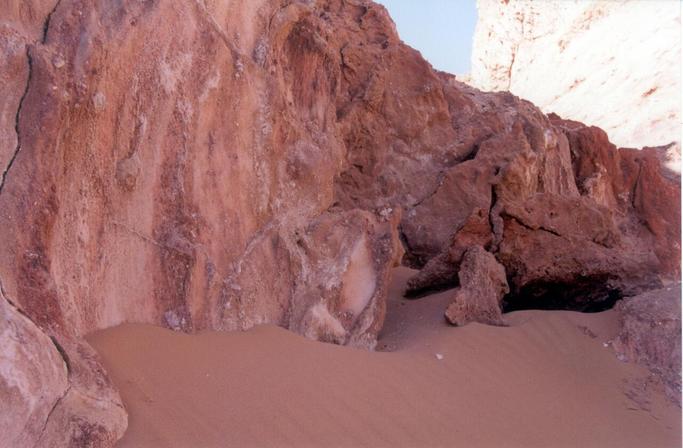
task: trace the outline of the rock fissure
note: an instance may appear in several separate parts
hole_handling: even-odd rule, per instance
[[[436,174],[436,185],[427,195],[420,199],[415,202],[408,207],[415,208],[421,205],[436,195],[439,191],[442,185],[446,174],[446,169]]]
[[[25,318],[50,340],[55,349],[62,359],[67,373],[71,372],[70,371],[70,364],[68,358],[68,356],[62,346],[58,342],[55,337],[50,335],[33,321],[30,317],[9,298],[4,288],[2,281],[0,279],[0,295],[9,305],[12,308],[19,314]]]
[[[500,215],[512,219],[516,222],[523,227],[532,231],[543,231],[558,237],[563,238],[567,237],[552,229],[540,225],[536,226],[530,225],[521,218],[513,214],[506,210],[503,210]]]
[[[637,200],[639,184],[641,179],[642,169],[643,171],[642,163],[639,163],[637,169],[637,173],[631,192],[631,207],[635,210],[637,207]]]
[[[58,407],[71,390],[72,386],[69,384],[62,394],[54,403],[52,407],[46,417],[41,430],[38,437],[37,436],[36,443],[32,446],[35,448],[42,445],[43,438],[51,418],[53,414]]]
[[[516,45],[512,50],[511,52],[510,61],[507,71],[507,80],[508,78],[506,89],[508,92],[511,88],[512,84],[512,78],[513,68],[515,61],[518,49],[519,49],[519,45]]]
[[[40,39],[40,44],[46,44],[49,28],[51,21],[53,15],[60,5],[62,0],[57,0],[57,1],[51,11],[47,15],[43,25],[42,31],[42,35]]]
[[[57,351],[61,357],[64,364],[67,372],[67,376],[72,373],[72,368],[70,360],[68,355],[66,351],[63,347],[58,341],[56,337],[49,335],[49,338]]]
[[[504,224],[503,220],[500,215],[503,207],[498,198],[496,190],[496,184],[492,184],[490,191],[490,206],[487,218],[493,237],[490,246],[490,251],[493,253],[497,252],[499,245],[503,238]]]
[[[32,76],[33,68],[33,61],[30,52],[30,48],[27,44],[26,54],[28,69],[27,81],[19,103],[15,117],[15,130],[17,142],[16,146],[6,166],[3,171],[0,181],[0,195],[2,194],[8,174],[14,163],[18,155],[21,148],[20,122],[20,116],[26,96],[28,92]]]
[[[0,294],[5,301],[20,314],[26,317],[30,320],[26,315],[8,296],[5,290],[1,279],[0,280]]]

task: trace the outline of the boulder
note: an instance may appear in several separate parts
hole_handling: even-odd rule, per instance
[[[615,308],[619,318],[620,328],[618,336],[612,341],[612,346],[620,359],[640,364],[646,367],[662,381],[669,399],[681,406],[681,283],[675,283],[661,289],[651,291],[622,300]]]
[[[500,326],[504,325],[501,309],[502,298],[510,291],[506,279],[504,267],[496,261],[495,257],[480,246],[473,246],[464,253],[458,276],[460,285],[454,293],[453,300],[446,310],[445,315],[448,321],[453,325],[460,326],[473,322]]]
[[[86,446],[113,447],[115,443],[124,433],[127,426],[127,415],[118,392],[110,381],[99,360],[98,356],[88,344],[74,337],[63,334],[58,337],[48,334],[37,326],[7,298],[0,282],[0,394],[3,404],[0,414],[0,426],[3,436],[3,443],[13,447],[79,447]]]
[[[58,349],[50,338],[9,302],[4,296],[0,298],[0,397],[2,404],[0,412],[0,428],[4,445],[16,447],[34,447],[44,434],[46,425],[54,407],[59,404],[68,390],[67,367]]]
[[[128,421],[127,413],[118,392],[102,366],[97,353],[85,341],[72,337],[61,337],[59,343],[54,340],[68,368],[68,386],[61,398],[54,406],[45,424],[44,430],[36,446],[45,448],[57,446],[72,447],[92,446],[103,447],[113,447],[118,439],[122,437],[127,427]]]

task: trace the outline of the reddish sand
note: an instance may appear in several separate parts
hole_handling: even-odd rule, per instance
[[[275,326],[261,326],[242,333],[205,333],[192,336],[146,325],[125,325],[93,334],[88,340],[96,347],[121,394],[129,414],[129,429],[118,447],[435,447],[439,446],[494,447],[673,447],[681,445],[680,409],[666,401],[657,386],[645,387],[647,375],[643,369],[617,360],[609,347],[604,346],[616,330],[614,314],[610,311],[598,314],[528,311],[505,315],[511,327],[495,327],[473,324],[460,328],[449,327],[442,318],[449,292],[409,301],[399,296],[409,270],[401,268],[396,271],[386,326],[378,347],[392,352],[369,352],[310,341]]]

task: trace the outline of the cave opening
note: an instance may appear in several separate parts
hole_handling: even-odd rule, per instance
[[[605,311],[613,308],[616,303],[623,298],[623,292],[610,286],[609,279],[602,277],[581,277],[567,281],[551,281],[541,280],[529,283],[521,288],[512,291],[503,298],[502,309],[504,313],[522,310],[561,310],[594,313]]]

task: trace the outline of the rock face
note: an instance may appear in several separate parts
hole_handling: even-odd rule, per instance
[[[260,323],[274,323],[318,340],[372,348],[383,322],[389,269],[403,256],[403,262],[422,269],[410,286],[416,292],[463,283],[461,291],[495,314],[506,276],[510,289],[503,306],[596,309],[611,305],[619,296],[654,287],[677,273],[680,257],[679,179],[661,169],[659,148],[645,151],[617,150],[598,129],[544,115],[537,107],[508,93],[483,93],[434,70],[413,50],[401,42],[385,9],[367,0],[154,2],[73,0],[11,2],[0,30],[2,51],[9,55],[2,88],[8,99],[1,111],[3,177],[0,186],[0,279],[11,317],[1,322],[0,334],[11,331],[14,319],[26,325],[33,341],[23,363],[19,375],[28,379],[15,400],[23,411],[1,417],[16,427],[45,428],[17,444],[37,442],[45,446],[109,446],[125,431],[126,415],[119,398],[89,346],[81,338],[85,333],[126,322],[154,323],[183,331],[245,329]],[[68,373],[30,401],[36,375],[63,367]],[[490,291],[474,291],[480,265],[488,268]]]
[[[460,286],[456,291],[452,302],[446,310],[445,315],[451,324],[461,326],[471,322],[477,322],[492,325],[504,325],[501,309],[502,297],[510,291],[506,280],[504,267],[496,261],[495,257],[480,246],[473,246],[464,254],[459,271],[459,280]]]
[[[3,296],[0,300],[0,341],[2,348],[0,355],[0,397],[3,403],[0,415],[0,429],[3,435],[3,443],[7,446],[35,446],[41,435],[52,409],[62,398],[68,388],[66,364],[49,338],[27,318],[19,313]]]
[[[661,1],[642,1],[578,0],[543,2],[528,0],[478,0],[478,20],[474,40],[471,80],[474,86],[487,90],[507,90],[533,102],[546,112],[554,112],[564,117],[601,126],[618,146],[639,147],[649,145],[664,145],[680,140],[681,105],[672,99],[681,96],[681,19],[679,2]]]
[[[505,299],[505,309],[536,308],[555,308],[591,311],[609,308],[617,299],[661,284],[660,276],[676,276],[680,256],[680,182],[676,176],[669,177],[657,158],[662,149],[653,148],[640,151],[615,148],[600,129],[552,117],[529,114],[508,130],[502,129],[480,144],[474,158],[454,166],[433,195],[405,214],[414,220],[403,223],[402,230],[408,249],[431,255],[421,271],[409,283],[409,292],[416,293],[435,287],[457,284],[456,274],[467,245],[484,245],[505,267],[511,291]],[[432,223],[450,220],[455,231],[449,236],[423,232]],[[526,104],[509,97],[522,107],[515,111],[525,111]],[[461,215],[459,223],[455,211]]]
[[[620,359],[636,362],[647,367],[662,380],[668,397],[680,406],[681,402],[681,283],[661,289],[647,292],[620,302],[616,307],[620,317],[621,331],[612,344]]]

